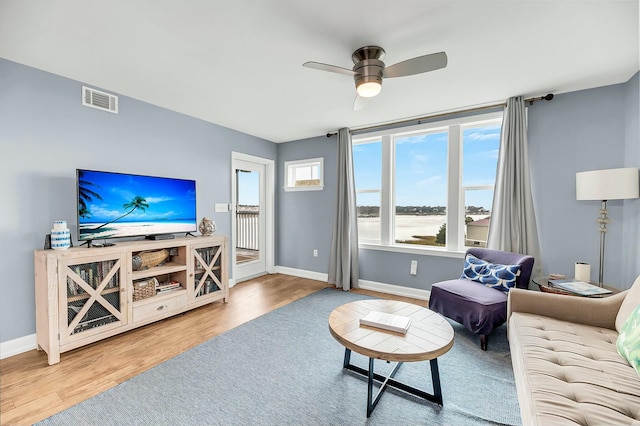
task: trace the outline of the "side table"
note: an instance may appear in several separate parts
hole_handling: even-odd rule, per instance
[[[532,278],[532,282],[538,286],[541,292],[558,294],[581,297],[588,297],[595,298],[606,297],[610,296],[619,292],[620,290],[610,286],[604,285],[603,287],[611,291],[612,293],[602,295],[584,296],[574,293],[566,291],[550,285],[549,284],[550,277],[546,276],[542,277],[538,277]],[[598,285],[598,283],[590,282],[591,284]]]

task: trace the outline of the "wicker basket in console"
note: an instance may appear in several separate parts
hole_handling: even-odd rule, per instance
[[[156,295],[156,287],[158,284],[158,280],[154,277],[150,278],[133,282],[133,301],[142,300]]]

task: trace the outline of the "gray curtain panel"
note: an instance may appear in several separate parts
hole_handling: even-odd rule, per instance
[[[330,259],[328,282],[346,291],[352,288],[357,288],[358,278],[358,240],[356,199],[351,136],[349,129],[343,128],[338,131],[337,143],[338,147],[337,160],[337,171],[338,177],[336,203]]]
[[[535,258],[532,277],[542,275],[542,266],[536,222],[530,180],[528,154],[527,128],[525,102],[522,96],[509,98],[506,103],[503,119],[498,166],[487,247],[494,249],[530,255]]]

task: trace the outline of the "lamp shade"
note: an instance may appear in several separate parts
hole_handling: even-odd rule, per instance
[[[639,198],[639,168],[618,168],[616,169],[608,169],[580,172],[576,173],[576,200],[610,200]]]

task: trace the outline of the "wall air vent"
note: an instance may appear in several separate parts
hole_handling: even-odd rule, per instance
[[[95,108],[114,113],[118,113],[118,97],[114,95],[103,92],[84,86],[82,88],[82,103],[83,105]]]

